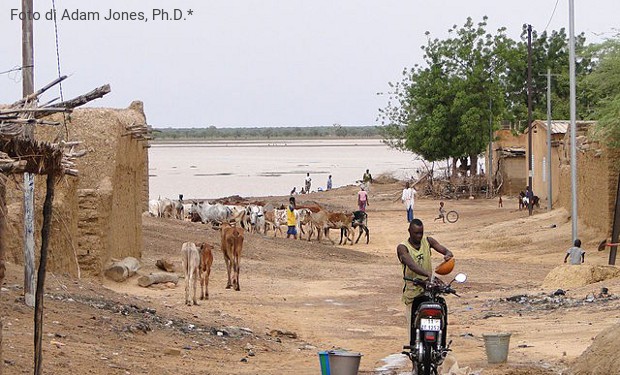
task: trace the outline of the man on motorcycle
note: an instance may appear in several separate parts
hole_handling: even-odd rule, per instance
[[[403,264],[403,273],[404,283],[402,299],[406,306],[405,310],[407,319],[408,333],[410,340],[410,345],[414,346],[415,335],[412,336],[411,327],[413,321],[415,321],[415,314],[420,303],[425,300],[424,291],[423,287],[414,284],[413,279],[427,280],[431,278],[433,272],[431,260],[431,248],[443,255],[445,260],[450,260],[453,256],[452,252],[431,237],[423,236],[424,230],[422,221],[418,219],[413,219],[408,227],[409,238],[397,246],[397,253],[399,261]]]

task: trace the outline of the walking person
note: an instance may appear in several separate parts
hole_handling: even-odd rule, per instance
[[[366,191],[364,186],[360,186],[360,190],[358,193],[358,207],[359,211],[364,211],[365,213],[366,208],[368,205],[368,195]]]
[[[296,240],[297,238],[296,220],[295,211],[296,205],[294,197],[289,197],[289,204],[286,211],[287,217],[287,238],[290,238],[291,234]]]
[[[564,263],[566,263],[570,256],[570,265],[579,265],[585,262],[585,251],[581,247],[581,243],[580,239],[575,239],[574,246],[568,249],[564,259]]]
[[[405,187],[402,192],[401,199],[405,207],[407,214],[407,220],[410,224],[414,218],[414,197],[417,192],[414,188],[410,187],[410,183],[406,181]]]
[[[370,193],[370,186],[373,181],[372,175],[370,174],[369,169],[366,169],[366,171],[363,176],[362,181],[363,184],[366,192],[369,193]]]
[[[305,192],[306,194],[310,193],[311,183],[311,178],[308,171],[306,178],[305,179]]]
[[[332,188],[332,175],[329,175],[326,186],[326,190],[331,190]]]

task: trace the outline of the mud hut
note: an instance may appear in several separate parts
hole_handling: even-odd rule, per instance
[[[75,162],[79,173],[78,178],[63,178],[58,184],[54,201],[48,270],[58,273],[65,273],[79,277],[83,272],[97,276],[111,259],[129,256],[140,258],[142,245],[141,213],[146,210],[148,198],[148,135],[149,131],[141,102],[135,101],[126,109],[93,108],[75,109],[70,115],[56,114],[47,119],[62,123],[71,138],[82,140],[81,148],[88,152]],[[7,188],[8,214],[8,232],[11,239],[8,244],[8,260],[19,264],[23,262],[23,216],[21,206],[23,199],[20,177],[15,178],[16,185]],[[40,214],[44,183],[42,179],[35,181],[36,190],[35,239],[41,238],[38,234],[41,228]],[[41,140],[52,139],[57,135],[57,129],[37,129],[36,137]]]

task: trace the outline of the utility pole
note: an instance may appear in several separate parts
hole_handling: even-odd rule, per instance
[[[548,181],[547,188],[547,192],[548,202],[547,207],[549,211],[552,209],[552,182],[551,159],[552,155],[551,138],[551,131],[552,133],[551,124],[552,119],[551,110],[551,76],[559,76],[559,74],[551,74],[551,70],[549,67],[546,74],[547,80],[547,144],[547,160],[546,164],[547,168],[547,173],[546,173]],[[539,73],[539,76],[543,76],[543,75]]]
[[[546,161],[547,169],[547,206],[549,212],[552,208],[552,186],[551,155],[551,135],[552,131],[551,124],[551,70],[552,69],[548,68],[547,73],[547,163]]]
[[[494,186],[494,180],[493,175],[494,177],[493,160],[493,126],[492,103],[492,98],[489,101],[489,164],[487,174],[488,172],[489,188],[488,197],[492,197]]]
[[[532,43],[531,39],[532,35],[532,26],[528,25],[527,29],[528,33],[528,57],[527,80],[528,115],[528,190],[529,194],[527,194],[528,198],[528,209],[530,217],[533,213],[533,194],[532,190],[533,174],[533,170],[532,139],[532,95],[531,91],[532,71]]]
[[[570,89],[570,128],[571,174],[571,185],[572,207],[571,213],[572,225],[572,237],[573,243],[578,237],[578,230],[577,225],[578,221],[577,202],[577,166],[576,143],[576,75],[575,49],[574,26],[574,0],[569,0],[569,61]]]
[[[27,306],[33,307],[35,303],[34,286],[34,179],[34,175],[30,173],[24,173],[23,177],[24,181],[24,292],[25,302]],[[33,0],[22,0],[22,14],[24,14],[22,21],[22,64],[23,98],[34,92],[34,58],[33,35]],[[27,139],[34,139],[34,125],[26,125],[24,134]]]

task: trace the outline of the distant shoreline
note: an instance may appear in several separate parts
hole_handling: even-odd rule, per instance
[[[195,147],[256,147],[355,147],[360,145],[374,147],[385,147],[386,145],[382,143],[380,138],[301,138],[297,139],[272,139],[232,140],[176,140],[152,141],[151,145],[157,147],[176,147],[180,146]]]
[[[241,144],[268,143],[298,142],[311,141],[324,141],[322,140],[334,141],[339,140],[343,141],[361,140],[359,141],[368,140],[381,140],[381,137],[307,137],[297,138],[281,137],[283,138],[274,137],[272,138],[248,138],[244,139],[232,138],[197,138],[175,139],[157,139],[151,140],[151,144],[206,144],[229,143]]]

